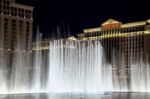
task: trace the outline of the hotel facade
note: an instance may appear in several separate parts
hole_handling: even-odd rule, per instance
[[[95,28],[83,29],[84,32],[77,35],[78,40],[85,42],[90,40],[92,41],[96,41],[94,40],[100,41],[103,47],[107,62],[111,64],[112,64],[114,72],[115,73],[117,73],[120,77],[125,78],[125,77],[123,76],[128,75],[129,78],[131,67],[131,65],[133,65],[140,61],[144,63],[148,63],[150,58],[150,20],[141,21],[137,22],[125,23],[124,25],[122,22],[112,19],[110,19],[106,21],[99,27]]]
[[[32,51],[32,34],[33,16],[33,7],[20,4],[16,3],[15,0],[0,0],[0,54],[2,58],[3,56],[5,62],[7,66],[12,65],[14,54],[16,52],[19,50],[26,54],[30,54]],[[27,58],[33,58],[29,55],[30,57]]]

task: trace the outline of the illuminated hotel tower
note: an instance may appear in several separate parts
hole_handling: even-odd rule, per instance
[[[142,59],[145,61],[148,59],[149,59],[150,53],[150,20],[141,21],[137,22],[133,22],[124,24],[123,23],[116,20],[110,19],[105,22],[99,27],[95,28],[84,29],[84,33],[82,33],[78,34],[78,39],[82,41],[84,41],[91,40],[91,41],[95,40],[99,40],[101,43],[104,49],[106,57],[107,62],[111,63],[113,65],[113,69],[118,70],[118,74],[122,76],[122,72],[126,72],[129,73],[130,67],[133,63],[134,64]]]
[[[17,48],[18,43],[22,43],[23,45],[20,44],[22,49],[21,50],[25,52],[31,52],[32,50],[32,30],[33,16],[32,18],[33,11],[33,7],[20,4],[16,3],[15,4],[15,0],[0,0],[0,49],[1,53],[5,52],[5,57],[7,65],[11,65],[13,57],[13,51],[14,53],[16,46]]]

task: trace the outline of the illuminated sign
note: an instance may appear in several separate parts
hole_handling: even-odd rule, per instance
[[[121,26],[122,23],[116,20],[110,19],[108,20],[101,25],[103,29],[107,29],[116,28],[122,27]]]
[[[107,24],[102,26],[103,29],[107,29],[116,28],[120,28],[121,26],[121,24],[119,23],[115,23],[111,24]]]

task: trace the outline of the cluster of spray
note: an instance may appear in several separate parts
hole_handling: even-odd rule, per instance
[[[65,93],[63,92],[72,93],[94,93],[117,92],[150,92],[150,84],[149,86],[150,78],[150,71],[149,64],[143,62],[142,58],[137,63],[131,64],[130,71],[129,69],[130,75],[125,79],[120,77],[114,70],[112,64],[107,62],[106,59],[103,47],[99,40],[92,41],[90,40],[85,42],[78,40],[73,41],[68,39],[60,39],[56,40],[49,40],[49,50],[36,50],[32,52],[33,59],[32,57],[33,66],[30,66],[31,53],[29,53],[23,50],[26,42],[20,41],[16,44],[13,54],[12,66],[7,66],[7,58],[6,51],[1,48],[0,53],[0,94],[5,94],[28,93]],[[40,33],[38,32],[36,42],[36,47],[41,49],[41,42],[42,42]],[[116,62],[118,60],[113,56],[113,62]],[[123,60],[122,63],[123,65]]]

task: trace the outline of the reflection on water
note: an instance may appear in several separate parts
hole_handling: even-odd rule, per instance
[[[69,93],[71,94],[26,94],[10,95],[0,95],[0,99],[150,99],[150,93],[111,93],[102,95],[98,94],[100,95],[94,94],[73,94]]]

